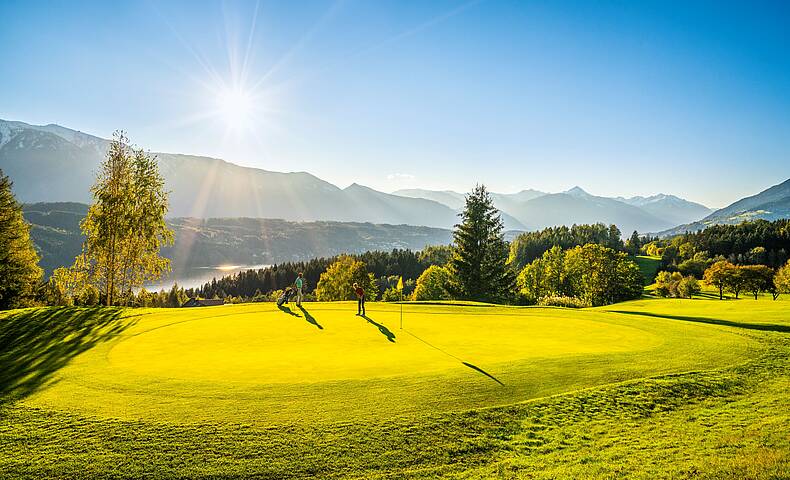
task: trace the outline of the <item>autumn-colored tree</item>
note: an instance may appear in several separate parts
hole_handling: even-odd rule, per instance
[[[723,291],[731,282],[734,271],[737,267],[733,264],[725,260],[720,260],[711,265],[704,273],[703,277],[705,283],[718,289],[720,301],[723,298]]]
[[[773,280],[774,288],[772,292],[774,301],[776,300],[780,294],[786,294],[790,293],[790,260],[785,265],[779,268],[776,273]]]
[[[169,260],[159,256],[160,247],[173,243],[173,234],[164,221],[168,206],[168,195],[164,188],[164,180],[159,171],[156,158],[139,149],[131,147],[126,136],[120,132],[116,132],[105,160],[101,166],[92,190],[94,201],[81,225],[81,229],[86,238],[81,257],[77,259],[73,268],[87,272],[88,281],[98,287],[106,305],[115,304],[120,294],[124,302],[133,299],[132,290],[140,287],[147,281],[158,279],[170,269]]]
[[[354,300],[356,296],[352,287],[355,282],[362,287],[368,300],[375,300],[378,290],[377,283],[372,273],[368,273],[365,263],[347,255],[342,255],[321,274],[315,290],[317,301],[327,301]]]

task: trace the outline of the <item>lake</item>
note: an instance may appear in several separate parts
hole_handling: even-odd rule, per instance
[[[219,278],[250,269],[261,269],[270,266],[266,264],[261,264],[257,265],[222,265],[190,268],[184,271],[173,272],[167,277],[163,277],[160,281],[145,285],[145,288],[149,291],[169,290],[174,283],[185,288],[195,288],[209,282],[215,278]]]

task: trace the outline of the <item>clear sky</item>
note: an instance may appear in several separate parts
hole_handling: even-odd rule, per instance
[[[39,124],[55,123],[105,137],[122,127],[138,145],[151,150],[216,156],[236,163],[278,171],[307,171],[342,187],[355,182],[386,191],[410,187],[469,190],[477,181],[503,193],[528,188],[557,192],[578,185],[599,196],[671,193],[718,207],[790,178],[790,2],[708,2],[420,1],[135,1],[0,1],[0,7],[0,118]]]

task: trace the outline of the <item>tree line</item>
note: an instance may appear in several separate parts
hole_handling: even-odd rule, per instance
[[[661,257],[661,270],[656,279],[655,293],[660,296],[689,298],[701,290],[700,281],[716,289],[721,300],[727,292],[738,298],[742,292],[750,292],[756,299],[761,292],[772,293],[774,300],[781,294],[790,292],[787,279],[790,274],[788,255],[790,251],[790,220],[768,221],[760,219],[735,225],[714,225],[698,232],[690,232],[665,239],[649,239],[640,247],[643,254]]]

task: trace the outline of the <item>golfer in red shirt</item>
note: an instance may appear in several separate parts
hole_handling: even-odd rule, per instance
[[[353,286],[355,292],[358,298],[358,311],[357,315],[365,316],[365,293],[363,289],[356,283],[354,283]]]

